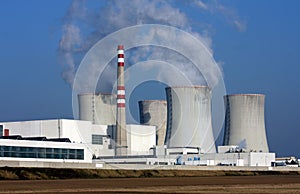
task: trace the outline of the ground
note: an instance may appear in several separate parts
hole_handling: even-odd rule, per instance
[[[258,176],[221,176],[199,177],[163,177],[141,178],[113,178],[91,179],[76,179],[54,180],[4,180],[0,181],[0,193],[83,193],[290,193],[300,193],[300,175],[260,175]]]

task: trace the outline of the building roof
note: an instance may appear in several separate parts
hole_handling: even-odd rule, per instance
[[[0,136],[0,139],[6,139],[17,140],[21,140],[38,141],[43,141],[60,142],[66,142],[71,143],[70,139],[68,138],[48,138],[44,136],[38,137],[23,137],[20,135],[13,135],[9,136]]]

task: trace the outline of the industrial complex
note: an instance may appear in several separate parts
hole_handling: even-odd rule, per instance
[[[226,111],[223,145],[216,146],[212,123],[212,102],[211,89],[206,86],[173,86],[165,88],[166,100],[151,100],[139,101],[140,117],[140,124],[126,124],[126,109],[124,71],[124,46],[120,44],[117,48],[118,65],[117,74],[117,94],[88,93],[78,94],[79,112],[79,120],[61,119],[12,122],[0,122],[0,166],[29,166],[93,168],[101,168],[107,165],[129,165],[136,166],[141,165],[145,167],[158,165],[169,166],[205,166],[209,167],[216,166],[265,167],[271,168],[280,165],[285,165],[292,161],[283,158],[276,160],[275,153],[269,153],[264,115],[265,95],[261,94],[237,94],[224,96],[224,103]],[[298,163],[297,159],[291,159],[297,167]]]

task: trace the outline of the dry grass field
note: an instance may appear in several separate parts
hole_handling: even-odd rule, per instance
[[[0,181],[0,193],[43,193],[47,194],[54,193],[290,193],[300,193],[300,175],[262,175],[260,176],[228,176],[206,177],[167,177],[145,178],[115,178],[93,179],[77,179],[55,180],[4,180]]]
[[[68,169],[34,168],[14,168],[2,167],[0,170],[0,193],[43,193],[47,194],[52,193],[290,193],[300,193],[300,176],[298,171],[221,171],[187,170],[108,170],[86,169]]]

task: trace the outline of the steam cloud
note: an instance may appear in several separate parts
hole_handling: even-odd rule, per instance
[[[160,24],[173,26],[186,31],[192,34],[203,42],[212,54],[211,44],[212,40],[210,36],[209,25],[204,22],[192,20],[189,12],[187,11],[192,9],[199,13],[199,17],[205,16],[211,17],[218,14],[224,16],[225,20],[234,26],[240,31],[244,31],[247,27],[239,18],[232,9],[226,7],[220,4],[216,1],[209,1],[207,2],[199,0],[182,1],[176,0],[126,0],[122,1],[114,0],[108,0],[96,2],[73,0],[63,19],[62,32],[62,36],[59,43],[58,52],[59,60],[63,67],[62,78],[72,86],[75,74],[80,62],[84,55],[94,44],[107,35],[120,29],[126,27],[139,24]],[[150,59],[166,61],[176,66],[191,78],[192,83],[197,84],[205,84],[203,78],[197,74],[190,61],[182,56],[167,49],[148,47],[143,47],[132,50],[129,59],[129,64],[134,64],[142,59]],[[110,69],[116,67],[111,65],[103,75],[108,83],[104,84],[112,86],[115,76]],[[207,71],[212,71],[209,73],[214,74],[214,72],[208,68]],[[101,88],[101,90],[108,90],[108,88]],[[197,25],[197,30],[192,27]]]

